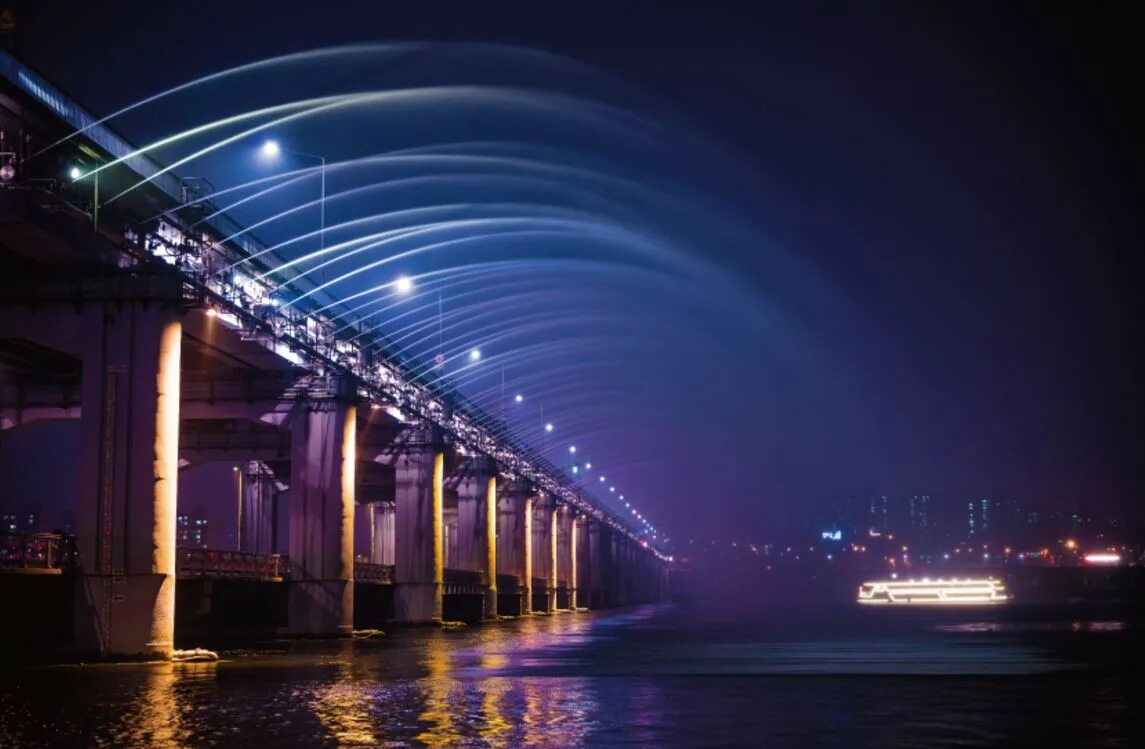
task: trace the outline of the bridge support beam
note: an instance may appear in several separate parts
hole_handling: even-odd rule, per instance
[[[534,502],[533,533],[533,554],[531,576],[544,581],[544,612],[549,613],[556,612],[557,540],[557,516],[555,499],[550,495],[542,492]]]
[[[300,402],[292,424],[289,536],[289,553],[292,569],[289,599],[289,632],[296,635],[313,636],[349,636],[353,627],[353,561],[356,449],[356,406],[339,399]]]
[[[589,540],[589,531],[590,519],[584,516],[579,516],[574,520],[573,533],[573,568],[575,577],[574,596],[570,608],[576,609],[590,607],[592,598],[590,553]]]
[[[492,461],[485,459],[473,459],[466,474],[458,486],[458,564],[460,568],[481,573],[484,595],[483,618],[497,618],[496,557],[497,553],[496,534],[497,523],[496,468]]]
[[[521,614],[532,614],[532,538],[533,494],[527,482],[517,481],[499,483],[498,508],[498,527],[496,539],[498,574],[516,577],[520,588],[524,590],[521,602],[516,610]]]
[[[618,567],[616,555],[617,547],[615,540],[616,535],[612,528],[598,521],[591,521],[589,531],[590,559],[591,568],[590,577],[590,586],[594,594],[591,605],[595,608],[608,608],[619,604],[619,577],[621,573]]]
[[[575,569],[574,532],[575,515],[573,509],[567,505],[559,507],[556,513],[556,552],[557,570],[556,579],[558,589],[563,589],[565,593],[565,599],[558,602],[558,607],[562,605],[567,609],[575,609]]]
[[[443,498],[444,448],[435,430],[427,427],[415,430],[410,442],[395,459],[395,617],[399,622],[414,623],[440,622],[442,618],[443,588]]]
[[[76,613],[76,644],[79,649],[109,657],[170,657],[173,648],[174,626],[181,324],[171,304],[128,302],[122,305],[93,305],[72,316],[70,327],[83,330],[83,367],[81,433],[76,517],[78,558],[81,564]]]
[[[395,565],[395,518],[396,510],[394,502],[375,502],[368,505],[370,513],[370,560],[372,564]]]
[[[275,503],[277,492],[275,477],[265,465],[258,461],[252,461],[240,468],[242,485],[241,492],[242,517],[239,550],[262,554],[275,553]]]

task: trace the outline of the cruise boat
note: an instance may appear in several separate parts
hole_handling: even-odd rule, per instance
[[[858,603],[868,605],[903,605],[926,606],[951,605],[994,605],[1006,603],[1011,599],[1002,581],[992,578],[968,578],[934,579],[926,578],[921,580],[884,580],[864,582],[860,586],[857,599]]]

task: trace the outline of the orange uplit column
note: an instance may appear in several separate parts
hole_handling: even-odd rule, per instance
[[[442,618],[444,565],[443,532],[443,511],[444,443],[437,429],[426,426],[412,431],[395,460],[395,572],[395,617],[399,622],[414,623],[440,622]]]
[[[356,406],[343,397],[300,402],[296,407],[291,432],[291,480],[289,494],[289,531],[288,552],[291,564],[288,629],[291,634],[313,636],[349,636],[353,628],[353,555],[355,499],[356,438]]]
[[[496,541],[498,574],[517,578],[517,591],[498,590],[500,598],[516,604],[502,614],[528,614],[532,612],[532,539],[533,490],[527,481],[519,480],[498,481],[498,528]]]
[[[175,603],[176,519],[182,327],[174,304],[152,303],[94,304],[75,314],[75,324],[84,330],[81,433],[78,478],[76,524],[79,571],[74,641],[79,650],[104,656],[167,658],[173,650]]]
[[[534,502],[533,524],[532,565],[531,576],[536,580],[542,580],[544,587],[544,609],[547,614],[556,611],[557,539],[557,517],[555,500],[546,493],[541,493]]]
[[[496,618],[497,612],[496,557],[497,553],[496,534],[497,526],[496,467],[492,460],[480,458],[471,460],[464,477],[458,487],[458,566],[463,569],[480,572],[485,593],[483,613],[485,618]]]

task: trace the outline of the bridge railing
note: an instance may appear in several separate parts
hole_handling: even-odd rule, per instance
[[[1,531],[0,536],[0,570],[6,571],[45,572],[60,572],[73,568],[76,562],[75,541],[74,537],[60,534],[11,531]]]
[[[480,572],[460,569],[446,568],[444,572],[444,594],[478,594],[484,592],[484,575]]]
[[[177,556],[176,572],[178,576],[275,581],[288,579],[290,575],[289,558],[283,555],[208,549],[204,548],[179,548]]]
[[[394,566],[361,562],[355,562],[354,571],[354,578],[356,583],[387,585],[393,584],[394,580]]]

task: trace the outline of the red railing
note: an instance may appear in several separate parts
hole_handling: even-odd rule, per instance
[[[179,548],[177,559],[177,572],[178,576],[278,581],[289,578],[290,574],[289,561],[285,555],[216,550],[200,548]]]
[[[0,533],[0,571],[35,572],[39,571],[58,572],[74,567],[76,558],[74,537],[59,534],[4,531]]]
[[[394,576],[394,566],[377,564],[362,562],[356,562],[354,568],[354,578],[356,583],[387,585],[393,584]]]

